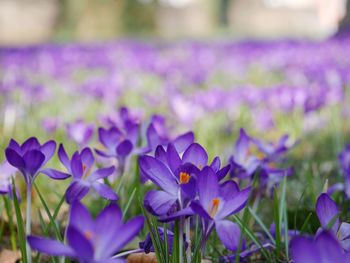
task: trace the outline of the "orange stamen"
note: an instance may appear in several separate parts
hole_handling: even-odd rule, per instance
[[[85,230],[84,235],[88,240],[91,240],[93,235],[90,231],[86,231]]]
[[[219,198],[216,198],[212,199],[210,208],[209,210],[209,214],[212,218],[215,217],[216,213],[217,213],[220,202],[220,199]]]
[[[188,183],[190,179],[190,175],[188,173],[184,172],[180,172],[180,177],[179,175],[180,179],[180,184],[186,184]]]

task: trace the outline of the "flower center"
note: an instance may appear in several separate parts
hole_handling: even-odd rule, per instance
[[[211,205],[209,210],[209,214],[212,218],[215,217],[216,213],[217,213],[220,202],[220,199],[218,198],[213,198],[211,202]]]
[[[88,240],[91,240],[93,235],[91,231],[86,231],[85,230],[84,235]]]
[[[83,164],[83,172],[87,171],[86,170],[86,166],[87,165]]]
[[[184,172],[180,172],[180,177],[179,175],[180,179],[180,184],[186,184],[188,183],[190,179],[190,175],[188,173]]]

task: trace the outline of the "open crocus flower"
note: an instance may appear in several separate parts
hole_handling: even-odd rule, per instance
[[[315,239],[304,237],[297,237],[292,240],[291,245],[291,252],[292,258],[294,263],[345,263],[350,262],[350,254],[345,252],[344,251],[339,243],[332,234],[324,230],[317,235]]]
[[[33,236],[29,236],[28,240],[31,247],[39,252],[55,256],[67,256],[73,258],[82,263],[117,263],[125,261],[113,256],[128,243],[137,236],[139,232],[143,227],[144,221],[143,217],[137,216],[125,223],[122,222],[122,213],[117,204],[111,204],[102,210],[94,221],[87,209],[78,202],[74,202],[71,207],[69,223],[66,230],[67,244],[64,244],[55,240]]]
[[[214,225],[218,235],[222,243],[229,249],[235,251],[238,245],[240,238],[240,230],[239,226],[229,220],[225,220],[225,218],[240,211],[245,206],[250,194],[250,187],[240,191],[237,184],[232,181],[228,181],[220,185],[217,177],[214,171],[209,167],[205,167],[198,176],[197,184],[199,199],[195,201],[192,201],[190,206],[194,212],[203,218],[208,221],[208,223],[203,231],[204,235],[204,240],[207,239]]]
[[[45,143],[41,145],[36,138],[32,137],[27,140],[20,146],[15,140],[11,139],[9,144],[5,151],[6,158],[9,164],[15,167],[21,172],[24,177],[25,181],[27,185],[31,185],[38,174],[42,173],[54,179],[65,179],[71,175],[56,171],[54,173],[52,169],[42,169],[43,166],[50,160],[54,153],[56,148],[56,143],[52,140]]]
[[[159,216],[168,216],[185,207],[196,195],[196,178],[199,171],[208,163],[208,156],[203,147],[196,143],[192,143],[185,151],[181,159],[173,144],[169,144],[166,151],[162,146],[158,146],[156,152],[156,157],[144,155],[140,157],[139,163],[142,173],[156,185],[162,189],[160,190],[152,190],[147,193],[144,200],[145,207],[153,214]],[[185,211],[192,213],[191,208]]]
[[[86,195],[87,195],[91,187],[102,197],[109,200],[117,200],[118,197],[111,188],[106,185],[99,180],[110,176],[114,171],[114,166],[103,168],[93,171],[91,171],[93,167],[94,161],[94,157],[92,152],[90,148],[84,148],[80,153],[77,151],[75,152],[70,160],[63,146],[59,145],[58,155],[61,162],[65,167],[70,175],[72,175],[73,179],[66,192],[66,201],[71,204],[73,201],[82,199]]]
[[[82,147],[88,144],[88,143],[91,139],[93,135],[94,129],[94,125],[92,124],[87,123],[82,120],[77,120],[76,122],[70,123],[66,125],[66,130],[69,137],[71,139],[77,143],[80,147]]]
[[[329,228],[329,232],[334,235],[334,236],[340,243],[344,250],[349,251],[350,249],[350,224],[344,222],[340,223],[339,216],[339,210],[335,202],[330,198],[328,194],[323,193],[317,198],[316,208],[316,212],[322,228],[318,230],[321,231],[321,229],[327,230]]]
[[[254,155],[251,151],[251,146],[252,148],[253,143],[250,137],[245,133],[244,129],[240,129],[240,134],[235,146],[235,154],[230,158],[231,170],[231,174],[233,177],[244,178],[249,178],[252,176],[259,166],[263,157],[258,157]]]

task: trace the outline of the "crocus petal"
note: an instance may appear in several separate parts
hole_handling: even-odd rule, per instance
[[[89,171],[92,166],[94,162],[94,157],[92,152],[91,149],[86,147],[82,150],[80,155],[83,165],[85,165],[85,170],[88,171]]]
[[[23,153],[22,152],[20,145],[13,139],[11,139],[9,143],[8,148],[10,148],[15,151],[19,154]]]
[[[236,196],[239,192],[239,188],[236,182],[235,182],[231,180],[229,181],[227,181],[220,186],[220,196],[227,201],[230,200]]]
[[[188,132],[179,136],[173,140],[173,143],[177,151],[177,152],[181,153],[185,151],[194,141],[194,133],[192,132]]]
[[[94,221],[86,207],[79,202],[80,201],[76,201],[72,203],[70,211],[69,219],[69,223],[70,225],[75,227],[81,231],[88,231],[93,232],[94,230]]]
[[[22,169],[23,169],[25,165],[24,161],[20,155],[14,150],[10,148],[7,148],[5,151],[6,158],[8,162],[9,163],[13,166],[21,170]]]
[[[164,191],[162,191],[152,190],[146,193],[144,200],[144,205],[147,210],[154,215],[164,215],[169,212],[169,211],[173,206],[177,200],[177,197],[168,193]]]
[[[221,163],[220,159],[217,155],[213,160],[211,164],[210,163],[210,167],[215,171],[213,172],[218,172],[220,168],[221,164]]]
[[[98,258],[104,257],[108,257],[109,247],[114,240],[118,235],[118,230],[122,224],[122,213],[117,204],[111,204],[104,208],[101,213],[97,216],[95,224],[95,228],[96,233],[103,238],[99,239],[98,245],[95,249],[95,257]],[[111,251],[112,253],[116,251]]]
[[[137,216],[130,220],[125,224],[120,227],[118,231],[118,236],[115,236],[115,237],[114,241],[110,243],[107,250],[104,251],[105,255],[111,255],[116,252],[120,250],[122,248],[134,238],[140,231],[143,228],[144,224],[144,218],[141,216]]]
[[[23,153],[24,153],[31,150],[39,150],[40,148],[40,144],[36,137],[32,137],[28,139],[21,145],[22,154]]]
[[[96,153],[97,154],[103,157],[114,157],[115,155],[105,152],[95,148],[94,150]]]
[[[244,129],[241,128],[239,137],[236,143],[235,150],[237,151],[235,151],[237,159],[238,160],[240,161],[244,159],[246,155],[247,151],[249,147],[250,138],[249,138]]]
[[[67,229],[67,240],[69,245],[75,252],[80,261],[87,262],[91,261],[91,260],[94,256],[94,251],[93,247],[92,240],[88,239],[91,237],[87,237],[75,227],[70,225]]]
[[[108,200],[112,200],[114,201],[118,200],[118,195],[108,186],[103,183],[101,183],[97,181],[95,181],[92,185],[92,186],[97,193],[102,197]]]
[[[41,253],[43,253],[54,256],[62,256],[75,257],[76,255],[73,249],[55,240],[33,236],[28,236],[27,239],[32,249],[39,251]]]
[[[147,142],[149,146],[151,149],[155,149],[158,145],[162,145],[164,141],[160,138],[153,124],[151,123],[147,129],[146,134],[147,138]]]
[[[201,204],[207,209],[208,209],[209,205],[212,200],[213,199],[218,197],[219,193],[219,186],[217,177],[213,170],[209,167],[205,167],[199,175],[198,178],[198,185],[199,199]]]
[[[175,178],[169,169],[160,161],[150,156],[141,156],[139,159],[139,164],[140,168],[147,177],[154,183],[165,191],[166,191],[171,194],[175,195],[177,194],[178,186]]]
[[[297,237],[292,240],[291,245],[291,250],[292,258],[294,261],[294,263],[318,263],[323,262],[321,259],[316,247],[312,239],[307,238],[303,237]]]
[[[80,156],[78,152],[75,152],[72,157],[71,164],[71,168],[73,177],[76,178],[81,178],[83,174],[84,170],[83,168],[83,164]]]
[[[155,153],[155,158],[163,162],[163,163],[167,163],[167,154],[163,146],[162,145],[158,145],[156,148]]]
[[[88,176],[88,180],[91,182],[96,181],[96,180],[105,178],[109,176],[115,171],[115,167],[113,166],[105,168],[103,168],[99,169],[95,171],[90,175]]]
[[[81,200],[89,191],[89,186],[79,181],[73,181],[68,188],[66,192],[66,200],[69,205],[75,201]]]
[[[47,163],[52,157],[55,152],[56,148],[56,142],[52,140],[48,141],[40,147],[40,151],[44,154],[45,158],[44,162],[43,164]]]
[[[37,173],[38,170],[42,165],[45,159],[45,157],[43,153],[42,153],[38,150],[32,150],[28,151],[24,154],[23,159],[25,163],[25,168],[27,172],[33,176]]]
[[[109,149],[113,149],[115,147],[119,140],[121,135],[122,135],[120,131],[115,127],[113,127],[108,130],[101,128],[98,129],[98,133],[100,142],[107,148]]]
[[[325,231],[324,231],[317,236],[315,241],[317,244],[318,249],[322,262],[344,262],[344,254],[343,250],[338,242],[333,235]]]
[[[197,201],[192,201],[190,205],[191,209],[197,214],[205,219],[212,220],[211,216],[208,214],[205,208],[203,208],[202,204]]]
[[[236,194],[231,200],[226,200],[225,204],[222,207],[218,212],[216,216],[217,219],[222,219],[228,216],[238,212],[243,208],[248,200],[250,193],[251,188],[249,187]]]
[[[191,163],[195,165],[199,168],[201,169],[203,167],[207,165],[208,160],[208,156],[205,150],[202,146],[197,143],[193,143],[187,148],[183,155],[182,159],[183,163]]]
[[[350,224],[348,223],[342,222],[339,228],[338,234],[338,238],[341,243],[341,246],[347,251],[349,251],[350,249]]]
[[[124,140],[117,146],[116,151],[117,155],[123,158],[124,158],[130,154],[133,148],[133,145],[130,140]]]
[[[58,152],[58,156],[61,163],[66,167],[67,171],[71,173],[71,170],[70,161],[66,152],[62,144],[60,144],[59,147]]]
[[[325,192],[318,197],[316,205],[316,212],[322,227],[326,230],[328,226],[331,222],[335,222],[331,228],[332,232],[335,234],[337,231],[339,227],[339,220],[338,215],[339,211],[337,205]]]
[[[173,144],[169,143],[167,147],[167,162],[169,165],[169,166],[173,173],[175,172],[177,168],[181,165],[181,161],[180,157]]]
[[[67,178],[71,176],[70,174],[64,173],[54,169],[46,168],[48,169],[44,169],[40,171],[42,173],[48,176],[53,179],[60,180],[66,179]]]
[[[231,166],[232,165],[228,164],[218,171],[216,173],[217,176],[219,181],[220,181],[227,175],[231,168]]]
[[[239,226],[236,224],[230,221],[226,220],[221,220],[215,222],[216,231],[218,235],[219,238],[225,247],[230,250],[235,251],[239,245],[241,232]]]

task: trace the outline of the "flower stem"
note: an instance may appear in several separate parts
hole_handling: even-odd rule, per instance
[[[192,257],[191,247],[190,230],[190,218],[186,219],[185,220],[185,233],[187,246],[186,253],[186,257],[187,263],[191,262],[191,255]]]
[[[28,183],[27,186],[26,205],[26,236],[29,236],[31,233],[31,197],[32,187],[30,183]],[[30,263],[32,262],[31,253],[31,249],[29,244],[27,240],[26,245],[26,247],[28,263]]]

